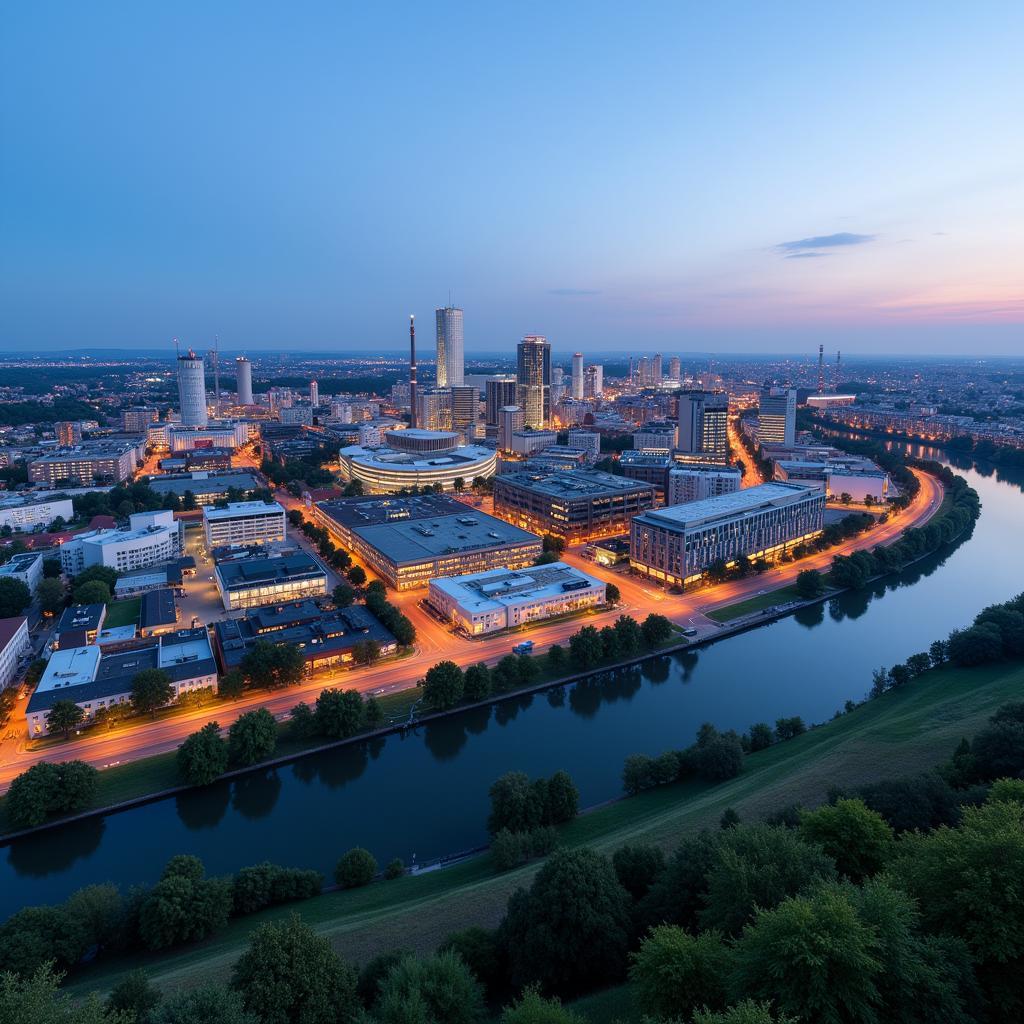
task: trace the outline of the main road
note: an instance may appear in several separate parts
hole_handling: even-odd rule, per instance
[[[351,688],[377,695],[414,687],[432,664],[449,657],[464,667],[480,660],[492,666],[509,652],[517,637],[499,635],[469,640],[432,616],[422,605],[424,590],[388,595],[414,623],[418,636],[412,654],[368,667],[325,674],[281,691],[252,691],[233,703],[218,703],[151,722],[132,722],[107,731],[88,731],[67,742],[31,750],[25,741],[4,746],[0,768],[0,792],[5,791],[13,778],[38,761],[81,759],[101,769],[173,750],[190,734],[211,719],[226,727],[244,712],[263,706],[282,719],[299,701],[312,702],[325,687]],[[835,555],[895,542],[906,529],[924,524],[937,510],[943,498],[943,487],[933,476],[915,471],[921,487],[909,507],[862,535],[833,548],[757,575],[675,595],[645,580],[597,565],[581,557],[579,549],[565,553],[565,560],[619,587],[621,599],[619,606],[532,627],[527,634],[539,653],[554,643],[564,644],[583,625],[604,626],[625,612],[639,619],[654,611],[680,625],[697,629],[697,640],[716,634],[720,627],[706,616],[711,611],[790,584],[803,569],[826,570]],[[304,507],[293,499],[287,503],[295,509]]]

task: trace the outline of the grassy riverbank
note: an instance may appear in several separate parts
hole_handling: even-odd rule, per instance
[[[684,835],[703,826],[715,826],[723,810],[731,805],[748,821],[792,802],[820,803],[831,784],[855,785],[883,777],[921,771],[947,757],[961,736],[973,734],[1000,704],[1024,696],[1024,666],[1020,662],[969,670],[950,668],[930,671],[914,681],[797,738],[748,757],[743,774],[721,785],[693,782],[651,790],[585,814],[559,831],[562,845],[587,845],[609,853],[629,841],[657,842],[669,849]],[[225,977],[252,930],[262,921],[296,912],[330,938],[340,953],[358,962],[388,948],[431,949],[451,931],[474,924],[493,926],[500,920],[509,894],[530,880],[536,864],[496,877],[485,855],[441,871],[374,884],[362,890],[329,893],[309,901],[236,920],[207,943],[158,955],[138,956],[78,973],[71,987],[77,991],[106,988],[131,967],[144,965],[158,983],[169,987]],[[294,864],[303,865],[302,850],[295,850]]]

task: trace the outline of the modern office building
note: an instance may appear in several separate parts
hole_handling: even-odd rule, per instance
[[[102,603],[71,605],[63,611],[55,626],[51,645],[53,650],[85,646],[95,643],[103,629],[108,607]]]
[[[626,532],[630,518],[653,507],[656,492],[653,485],[594,470],[581,470],[565,473],[541,474],[524,471],[498,475],[494,481],[494,513],[510,523],[532,532],[554,534],[573,544]]]
[[[509,451],[520,455],[527,456],[556,444],[557,440],[557,432],[552,430],[536,430],[522,429],[513,432],[511,436],[507,447]]]
[[[185,355],[179,355],[177,361],[177,369],[179,396],[179,407],[182,425],[191,426],[206,427],[208,422],[208,414],[205,381],[205,360],[190,349]]]
[[[669,382],[677,386],[681,383],[681,362],[679,356],[673,356],[669,358],[668,367],[668,376]]]
[[[122,428],[127,433],[146,434],[150,423],[159,421],[159,409],[154,406],[136,406],[122,411]]]
[[[0,691],[4,690],[16,680],[22,666],[30,656],[32,650],[27,619],[24,615],[0,619]]]
[[[81,422],[77,421],[56,421],[54,424],[54,433],[59,445],[63,447],[71,447],[82,442],[82,431]]]
[[[182,554],[182,525],[174,520],[174,512],[163,510],[131,514],[128,528],[100,529],[77,534],[60,545],[60,555],[63,571],[69,575],[76,575],[91,565],[105,566],[124,572],[167,562]]]
[[[0,579],[7,578],[18,580],[27,586],[30,593],[34,595],[36,588],[43,577],[43,564],[44,556],[41,551],[31,551],[15,554],[5,563],[0,566]]]
[[[572,358],[571,391],[571,397],[575,399],[582,399],[584,396],[584,373],[583,354],[579,352],[575,352]]]
[[[111,486],[131,479],[139,462],[141,448],[144,455],[144,442],[131,440],[114,441],[112,440],[85,441],[75,447],[63,447],[32,459],[27,466],[29,480],[34,483],[42,483],[54,488],[73,486],[79,487],[100,484]]]
[[[252,375],[252,364],[245,356],[238,356],[236,360],[236,391],[237,405],[253,405]]]
[[[498,426],[500,413],[503,408],[517,405],[517,387],[515,375],[503,375],[486,378],[484,386],[485,394],[485,425],[490,426]]]
[[[208,505],[203,508],[203,520],[205,541],[208,549],[225,545],[268,543],[285,540],[287,531],[286,511],[278,502],[252,501],[230,502],[224,509]]]
[[[227,421],[206,426],[168,425],[154,425],[154,427],[165,427],[164,434],[166,445],[172,452],[181,452],[204,447],[237,448],[245,445],[250,439],[250,421]],[[150,433],[151,438],[159,432],[151,428]]]
[[[542,551],[541,538],[443,495],[423,495],[407,497],[371,497],[332,499],[313,505],[314,520],[328,531],[335,543],[352,552],[391,587],[400,591],[427,586],[429,579],[481,571],[499,567],[521,568],[532,564]]]
[[[247,610],[242,617],[218,621],[214,626],[214,647],[223,672],[238,668],[251,648],[261,641],[296,648],[303,654],[306,674],[353,664],[358,646],[368,641],[376,642],[378,657],[385,657],[397,653],[397,640],[364,605],[356,605],[324,612],[311,599]]]
[[[309,390],[310,398],[310,405],[314,411],[319,407],[320,401],[318,382],[315,379],[310,382]]]
[[[436,359],[437,371],[436,375],[438,387],[449,387],[462,386],[464,382],[464,362],[463,309],[454,307],[443,307],[435,310],[437,352]]]
[[[674,424],[663,422],[650,421],[633,433],[633,440],[634,450],[643,453],[669,455],[676,445],[677,429]]]
[[[890,479],[887,473],[869,460],[854,459],[831,461],[777,460],[773,462],[775,480],[822,487],[830,500],[837,500],[844,495],[848,495],[851,501],[860,503],[866,500],[876,503],[883,503],[889,497]]]
[[[788,548],[813,537],[822,531],[825,500],[824,491],[790,484],[769,483],[733,493],[647,512],[633,518],[630,529],[631,565],[635,571],[669,584],[681,586],[699,579],[708,568],[717,563],[730,563],[742,556],[771,560]]]
[[[57,701],[71,700],[84,711],[86,720],[93,718],[99,710],[129,703],[134,677],[146,669],[161,669],[170,677],[175,700],[186,692],[217,685],[217,668],[206,627],[181,630],[152,638],[132,649],[105,654],[98,645],[62,648],[54,652],[26,710],[28,733],[32,738],[48,733],[46,717]]]
[[[476,436],[476,428],[479,410],[479,390],[475,386],[459,385],[453,385],[449,387],[450,397],[450,429],[462,435],[465,443],[472,443]]]
[[[701,391],[689,391],[681,394],[678,399],[678,422],[676,448],[676,461],[724,464],[728,462],[728,396],[724,393]]]
[[[289,407],[283,408],[279,411],[279,419],[282,424],[289,425],[312,426],[314,418],[315,411],[313,407],[309,405],[294,405]]]
[[[525,426],[540,429],[546,427],[551,416],[550,393],[551,372],[550,347],[545,337],[528,335],[517,344],[517,404],[523,409]]]
[[[522,626],[556,616],[573,613],[604,604],[606,599],[606,583],[565,563],[557,562],[518,571],[501,568],[460,576],[429,580],[428,602],[444,619],[453,623],[468,635],[474,636]]]
[[[0,496],[0,529],[7,527],[16,532],[26,532],[48,528],[58,517],[69,523],[74,515],[73,504],[70,498],[34,500],[29,496]]]
[[[664,452],[627,450],[619,454],[618,467],[622,475],[626,478],[651,484],[656,488],[659,497],[663,498],[667,492],[669,470],[675,465],[670,455]]]
[[[416,418],[417,429],[433,432],[446,432],[452,430],[452,390],[445,387],[425,388],[418,388],[416,399],[417,403]]]
[[[795,443],[796,420],[796,390],[791,388],[764,388],[760,394],[758,416],[758,444],[772,444],[791,445]]]
[[[651,382],[656,387],[661,387],[663,380],[663,362],[661,353],[654,354],[651,368],[652,378]]]
[[[243,495],[259,488],[260,484],[252,474],[247,472],[215,473],[204,471],[194,471],[186,474],[163,475],[150,478],[149,487],[161,495],[174,494],[180,499],[184,499],[189,492],[193,495],[198,506],[211,505],[230,496],[232,492]]]
[[[739,468],[717,465],[677,464],[669,471],[665,505],[673,505],[702,500],[739,491],[741,484],[741,474]]]
[[[601,436],[599,432],[589,429],[569,428],[567,439],[568,447],[585,451],[590,462],[597,461],[600,457],[600,448]]]
[[[327,595],[328,578],[326,568],[315,558],[304,552],[287,555],[271,556],[258,551],[258,546],[242,551],[227,549],[215,555],[215,580],[223,606],[227,611],[231,611]]]
[[[584,392],[583,397],[587,399],[600,398],[603,394],[603,365],[597,364],[593,364],[586,367],[584,377]]]
[[[522,407],[518,405],[503,406],[500,411],[499,416],[497,440],[499,448],[504,451],[511,451],[514,437],[523,430],[524,422],[524,413]]]

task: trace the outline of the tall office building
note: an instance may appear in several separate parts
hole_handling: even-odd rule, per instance
[[[517,405],[505,406],[499,410],[498,435],[498,448],[507,451],[511,450],[513,434],[523,429],[524,421],[523,409]]]
[[[579,352],[575,352],[572,358],[572,398],[581,400],[584,396],[584,377],[583,354]]]
[[[237,404],[242,405],[253,405],[253,400],[251,363],[245,356],[238,356],[236,360],[236,388]]]
[[[603,365],[597,364],[592,364],[586,368],[584,378],[584,398],[600,398],[603,394]]]
[[[758,437],[759,444],[777,444],[792,446],[795,442],[796,402],[796,389],[772,387],[763,389],[760,395]]]
[[[677,461],[725,464],[728,459],[728,396],[724,393],[717,393],[702,391],[688,391],[678,398]]]
[[[551,415],[550,398],[551,367],[550,362],[550,346],[544,336],[527,335],[517,346],[517,402],[522,407],[525,427],[542,428],[547,425]]]
[[[462,386],[464,382],[464,356],[463,309],[454,307],[436,308],[437,382],[438,387]]]
[[[657,387],[661,385],[663,380],[663,362],[661,353],[657,353],[653,358],[652,369],[652,384]]]
[[[671,381],[678,385],[681,379],[681,362],[679,357],[675,356],[669,358],[669,367],[668,376]]]
[[[517,399],[517,390],[516,379],[514,375],[497,375],[485,379],[485,422],[487,426],[497,426],[499,422],[499,416],[500,410],[507,406],[515,406]]]
[[[479,406],[479,389],[474,385],[450,386],[450,412],[451,429],[462,433],[467,444],[472,442],[476,436],[476,428]]]
[[[651,383],[651,367],[649,358],[644,356],[639,359],[637,366],[637,382],[641,388],[647,386]]]
[[[418,390],[416,398],[416,422],[419,429],[430,431],[448,431],[452,429],[452,390],[447,388],[423,388]]]
[[[310,403],[314,410],[319,406],[319,394],[318,383],[316,380],[312,380],[310,384]]]
[[[190,348],[187,353],[178,357],[177,368],[181,422],[185,426],[197,426],[205,428],[208,424],[208,417],[205,384],[205,367],[203,358],[198,355]]]

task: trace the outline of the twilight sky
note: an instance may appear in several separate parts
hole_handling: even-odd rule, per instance
[[[544,333],[557,349],[770,352],[839,347],[851,355],[878,352],[1020,354],[1024,348],[1024,10],[1020,2],[952,3],[465,3],[101,3],[8,4],[0,26],[0,351],[92,347],[169,347],[174,336],[203,349],[217,333],[224,348],[358,350],[402,346],[410,311],[427,327],[450,293],[465,309],[466,351],[509,350],[524,333]]]

